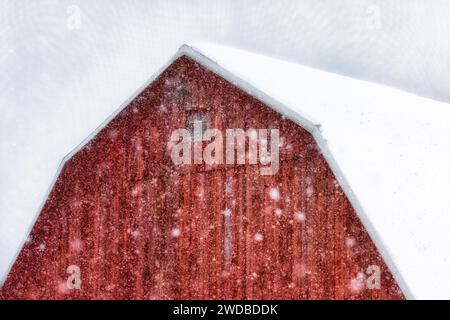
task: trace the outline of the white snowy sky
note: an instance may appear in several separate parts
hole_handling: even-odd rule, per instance
[[[232,1],[112,1],[0,0],[0,280],[4,277],[31,225],[40,204],[63,156],[69,152],[91,132],[165,62],[172,56],[181,44],[203,41],[221,43],[334,72],[370,80],[443,101],[450,102],[450,2],[445,0],[410,0],[382,1],[376,0]],[[80,10],[80,29],[71,29],[71,10],[71,4]],[[409,113],[394,112],[403,121],[409,120]],[[433,127],[435,119],[430,116],[429,125]],[[426,140],[424,145],[440,144]],[[332,88],[323,88],[325,94]],[[357,145],[362,150],[368,147]],[[417,183],[412,177],[410,183]]]

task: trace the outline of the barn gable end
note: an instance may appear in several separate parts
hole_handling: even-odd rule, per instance
[[[150,82],[103,126],[67,157],[35,224],[0,292],[1,298],[50,299],[102,298],[121,299],[403,299],[403,294],[358,216],[342,187],[342,179],[329,164],[317,126],[248,85],[238,87],[230,74],[185,46],[158,76]],[[209,127],[224,130],[228,128],[275,128],[280,130],[280,169],[274,176],[262,176],[259,171],[261,165],[174,165],[170,158],[169,136],[177,128],[189,128],[192,119],[202,119]],[[72,275],[69,266],[79,267],[81,284],[80,289],[67,287],[67,279]],[[378,267],[380,272],[380,287],[369,288],[367,284]]]

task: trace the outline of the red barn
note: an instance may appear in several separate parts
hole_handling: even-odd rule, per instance
[[[0,292],[1,299],[402,299],[404,295],[359,218],[344,180],[327,149],[317,126],[298,115],[293,115],[282,105],[220,67],[191,48],[184,45],[162,72],[152,79],[93,134],[64,160],[57,177],[30,234],[8,276]],[[274,174],[262,174],[261,168],[268,166],[260,162],[250,162],[247,155],[244,162],[226,163],[225,154],[216,154],[222,161],[210,165],[203,159],[198,163],[177,165],[171,157],[173,131],[185,128],[192,133],[195,123],[200,123],[203,131],[212,128],[224,133],[229,129],[278,129],[279,166]],[[192,143],[205,147],[204,139],[196,140]]]

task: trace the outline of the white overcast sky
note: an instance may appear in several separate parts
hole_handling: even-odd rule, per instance
[[[0,0],[0,280],[4,276],[28,229],[62,158],[91,132],[185,43],[204,42],[215,42],[354,77],[381,83],[442,101],[450,102],[450,1],[446,0],[319,0],[189,1],[149,0],[145,1],[75,0]]]

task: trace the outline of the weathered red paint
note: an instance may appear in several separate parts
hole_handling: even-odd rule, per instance
[[[403,295],[309,133],[251,96],[187,57],[182,55],[87,144],[66,163],[0,293],[2,299],[326,299],[404,299]],[[280,171],[274,176],[260,176],[258,165],[196,165],[176,166],[172,163],[167,145],[173,129],[185,128],[192,113],[208,116],[210,128],[279,128],[283,140]],[[363,276],[369,264],[381,266],[381,289],[366,289]],[[78,265],[81,270],[81,290],[67,289],[68,265]],[[272,199],[268,193],[273,188],[279,189],[280,199]],[[254,240],[256,233],[263,237],[261,241]],[[230,209],[230,217],[223,214],[225,209]]]

